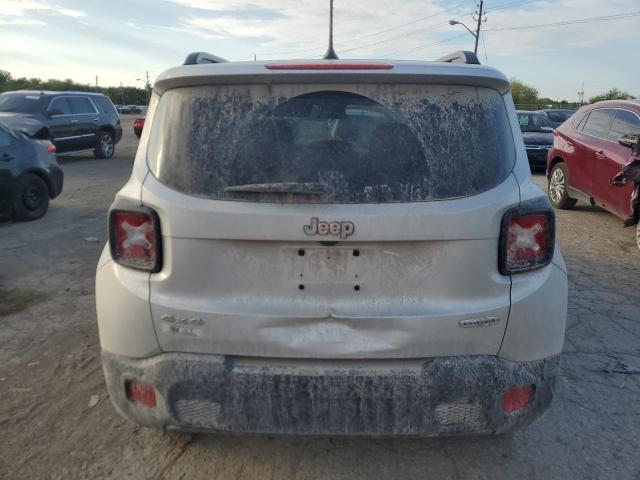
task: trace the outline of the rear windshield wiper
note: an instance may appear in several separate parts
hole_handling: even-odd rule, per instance
[[[301,183],[297,182],[280,182],[276,183],[252,184],[229,186],[224,189],[225,193],[229,193],[242,194],[240,193],[259,194],[263,193],[270,194],[290,194],[301,195],[324,196],[329,193],[325,187],[321,184],[308,182]]]

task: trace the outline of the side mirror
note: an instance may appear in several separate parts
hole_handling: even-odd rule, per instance
[[[63,111],[59,109],[51,109],[47,111],[47,115],[50,117],[63,114]]]
[[[634,156],[640,156],[640,135],[631,134],[627,134],[618,140],[619,144],[631,149]]]

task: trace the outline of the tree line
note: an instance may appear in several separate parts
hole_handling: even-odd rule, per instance
[[[564,99],[560,101],[544,97],[539,97],[539,91],[534,87],[512,77],[510,81],[512,96],[515,104],[521,108],[525,107],[532,110],[550,107],[569,108],[576,108],[580,106],[577,102],[570,102]],[[616,100],[634,98],[627,92],[617,88],[613,88],[606,92],[590,97],[586,103],[593,103],[605,100]]]
[[[99,92],[104,94],[109,97],[114,104],[133,105],[148,105],[149,93],[146,88],[132,87],[98,87],[87,84],[83,84],[75,82],[71,79],[59,80],[54,79],[44,80],[37,78],[25,78],[27,77],[14,78],[9,71],[0,70],[0,93],[8,91],[21,90],[41,90],[64,91],[76,91]]]

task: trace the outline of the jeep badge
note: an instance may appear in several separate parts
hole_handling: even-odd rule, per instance
[[[337,222],[339,221],[329,222],[321,221],[316,217],[312,217],[309,225],[304,225],[303,230],[305,234],[310,236],[319,235],[323,236],[330,235],[344,239],[354,234],[355,229],[354,222],[346,221]]]

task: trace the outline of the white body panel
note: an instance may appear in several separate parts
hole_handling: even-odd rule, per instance
[[[148,273],[122,268],[111,260],[108,247],[103,251],[96,275],[96,302],[99,320],[98,324],[101,347],[107,351],[135,358],[145,358],[161,353],[155,334],[149,305],[149,292]]]
[[[497,354],[508,317],[510,280],[497,272],[497,243],[500,221],[505,209],[519,201],[518,186],[511,176],[502,185],[474,197],[449,201],[380,205],[288,205],[206,200],[174,192],[149,175],[143,193],[143,203],[158,212],[164,234],[165,264],[162,272],[151,277],[151,306],[162,350],[254,356],[310,358],[398,358],[440,356],[450,354]],[[312,216],[334,221],[348,219],[357,226],[353,235],[336,246],[324,247],[304,234],[303,227]],[[487,317],[496,318],[496,324],[479,328],[461,328],[459,321]],[[176,319],[197,319],[201,326],[175,325]],[[312,257],[320,255],[328,257],[316,262]],[[305,249],[305,257],[298,256],[299,249]]]

